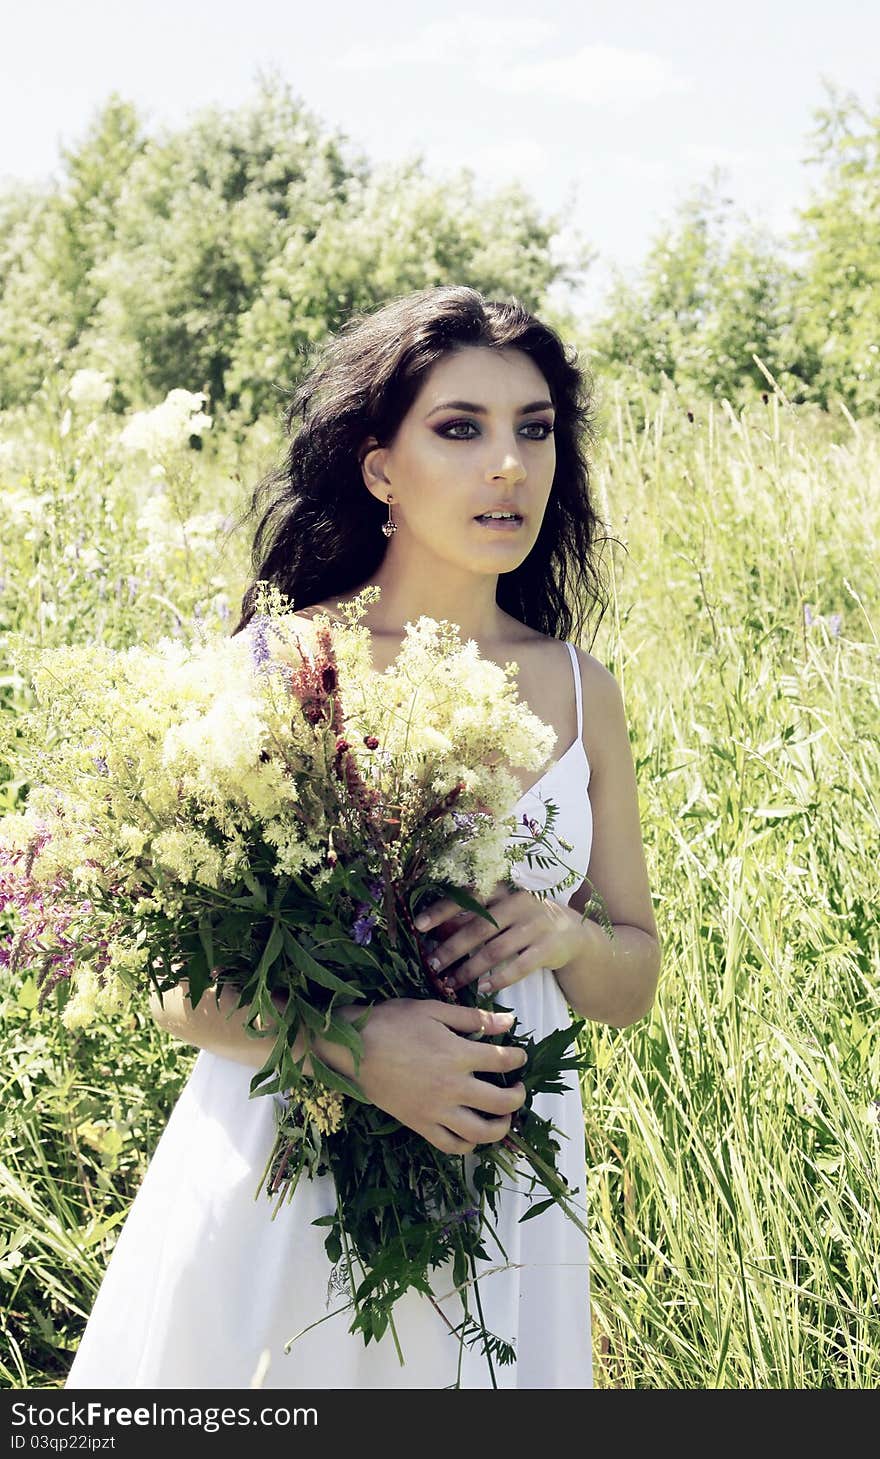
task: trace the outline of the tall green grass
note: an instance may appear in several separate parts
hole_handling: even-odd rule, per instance
[[[878,733],[877,573],[880,440],[875,424],[786,408],[776,396],[742,414],[680,399],[671,388],[658,399],[610,397],[596,483],[608,518],[626,542],[612,554],[613,620],[595,647],[624,685],[638,775],[650,876],[665,954],[661,986],[652,1014],[623,1033],[592,1024],[585,1039],[594,1064],[585,1081],[598,1382],[608,1386],[648,1388],[873,1388],[880,1378],[880,1040]]]
[[[615,672],[626,699],[664,967],[653,1012],[626,1031],[589,1024],[584,1094],[597,1384],[625,1388],[875,1388],[880,1378],[880,1091],[878,905],[878,495],[880,436],[875,422],[788,406],[775,393],[742,413],[628,381],[606,386],[594,482],[600,512],[621,542],[606,551],[611,604],[591,650]],[[13,1388],[61,1385],[124,1216],[194,1057],[136,1012],[125,1029],[102,1027],[71,1034],[33,1012],[33,989],[0,980],[3,1098],[0,1104],[0,1382]],[[246,543],[170,547],[148,551],[136,518],[151,481],[113,456],[114,423],[58,435],[59,409],[1,421],[3,632],[46,643],[97,633],[115,644],[189,630],[238,602]],[[265,431],[241,447],[221,435],[179,472],[175,509],[183,525],[218,506],[228,514],[271,451]],[[15,805],[14,726],[29,690],[14,666],[0,676],[0,721],[13,728],[0,806]]]

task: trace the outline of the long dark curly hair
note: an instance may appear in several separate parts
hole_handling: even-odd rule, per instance
[[[517,349],[528,355],[545,377],[555,409],[556,468],[538,538],[521,566],[499,576],[496,600],[501,609],[536,631],[558,638],[580,639],[594,606],[599,609],[593,637],[608,603],[595,545],[606,540],[590,496],[588,450],[596,439],[590,379],[556,332],[513,300],[495,301],[466,286],[438,286],[397,296],[373,311],[353,315],[326,345],[297,387],[284,417],[290,442],[283,464],[259,482],[239,526],[258,518],[252,549],[253,580],[243,595],[241,617],[232,634],[240,632],[253,617],[259,580],[274,582],[296,611],[347,592],[372,578],[388,547],[380,528],[386,512],[363,483],[357,451],[368,435],[389,446],[432,366],[463,345]]]

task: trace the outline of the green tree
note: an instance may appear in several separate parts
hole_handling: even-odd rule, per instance
[[[307,241],[316,237],[324,211],[342,203],[352,182],[366,171],[366,162],[346,159],[340,138],[324,136],[319,124],[284,87],[271,80],[260,82],[256,101],[238,110],[205,109],[186,127],[151,140],[130,170],[117,212],[114,246],[95,272],[103,295],[78,353],[114,361],[132,396],[150,396],[178,386],[208,390],[215,404],[226,396],[225,376],[237,347],[240,318],[249,311],[278,255],[297,232]]]
[[[309,352],[354,309],[368,308],[393,294],[445,282],[466,282],[495,295],[515,294],[534,309],[542,306],[547,288],[588,264],[585,250],[562,262],[551,248],[560,218],[542,219],[530,197],[518,186],[479,196],[472,172],[442,183],[428,176],[421,156],[394,167],[374,169],[342,133],[329,133],[277,76],[260,78],[254,101],[236,110],[208,109],[180,129],[145,139],[135,112],[117,97],[107,104],[82,145],[64,152],[64,181],[49,193],[7,199],[0,217],[1,406],[25,401],[57,365],[103,369],[117,381],[116,405],[147,402],[176,387],[208,391],[212,407],[234,411],[245,423],[277,407],[307,365]]]
[[[324,208],[315,235],[295,226],[267,270],[248,310],[242,314],[227,381],[232,394],[251,415],[275,405],[281,391],[303,371],[313,346],[353,311],[372,308],[394,294],[445,283],[466,283],[493,296],[515,294],[526,307],[538,309],[549,284],[566,275],[566,268],[550,261],[550,244],[557,219],[542,221],[529,197],[515,185],[482,199],[476,195],[473,174],[466,170],[456,180],[440,185],[426,174],[420,157],[354,181],[343,196]]]
[[[601,367],[612,370],[618,364],[639,370],[656,389],[665,375],[686,390],[739,400],[767,389],[767,381],[752,357],[756,354],[796,397],[803,395],[802,360],[792,334],[794,269],[784,258],[780,244],[768,232],[732,215],[732,202],[721,194],[721,174],[717,169],[710,183],[698,186],[679,207],[671,224],[665,226],[653,242],[639,276],[633,283],[618,274],[605,311],[588,332],[589,349]]]
[[[0,199],[0,410],[33,396],[53,363],[58,362],[73,340],[69,323],[70,303],[53,269],[52,239],[58,228],[58,199],[34,187],[8,193]]]
[[[815,361],[811,396],[825,406],[837,395],[856,413],[876,410],[880,392],[880,108],[872,116],[853,94],[844,95],[826,81],[829,103],[815,112],[814,153],[807,161],[824,169],[809,206],[802,210],[794,241],[802,260],[800,283],[796,294],[797,330],[803,348]]]
[[[0,201],[0,409],[27,398],[38,389],[47,371],[73,348],[93,316],[102,291],[94,270],[114,244],[116,210],[131,164],[145,144],[141,122],[132,105],[113,93],[78,146],[62,150],[63,180],[47,189],[10,190]]]
[[[589,348],[603,367],[627,366],[639,370],[655,389],[665,375],[687,390],[726,396],[740,403],[767,384],[752,356],[758,355],[793,402],[812,401],[826,408],[838,397],[856,414],[876,411],[880,390],[880,110],[872,114],[851,94],[843,95],[826,81],[830,101],[815,111],[814,152],[805,161],[822,169],[811,199],[788,236],[778,239],[742,219],[732,232],[729,203],[717,196],[718,172],[713,185],[698,188],[654,241],[638,278],[632,283],[618,275],[604,314],[589,330]]]

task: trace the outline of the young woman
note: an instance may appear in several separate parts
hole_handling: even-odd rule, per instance
[[[332,614],[368,582],[382,589],[367,619],[375,668],[383,671],[399,652],[406,622],[423,614],[454,621],[488,659],[519,664],[519,696],[557,731],[557,754],[540,776],[520,774],[522,793],[513,809],[540,818],[547,799],[559,805],[558,832],[585,879],[572,894],[534,895],[559,875],[519,863],[513,893],[500,884],[486,903],[499,926],[440,901],[430,915],[441,967],[459,984],[477,978],[539,1038],[578,1015],[622,1028],[643,1016],[653,1001],[661,956],[643,850],[635,776],[619,684],[598,660],[568,639],[601,591],[593,560],[596,529],[583,444],[590,438],[589,401],[583,376],[556,334],[514,302],[490,302],[468,287],[440,287],[405,296],[351,322],[331,342],[294,397],[287,420],[293,438],[285,466],[256,491],[255,579],[274,580],[298,608],[306,635],[317,608]],[[228,988],[192,1007],[180,988],[152,1008],[163,1028],[202,1051],[167,1124],[120,1236],[68,1379],[67,1387],[314,1388],[447,1387],[459,1375],[459,1340],[449,1331],[462,1317],[449,1272],[437,1271],[434,1303],[412,1291],[394,1308],[404,1367],[389,1334],[366,1347],[333,1289],[318,1218],[335,1208],[331,1177],[301,1184],[273,1222],[270,1202],[253,1199],[274,1138],[274,1098],[249,1098],[249,1079],[265,1060]],[[479,1039],[509,1027],[510,1017],[428,1000],[399,999],[376,1005],[365,1027],[360,1085],[369,1099],[444,1151],[462,1155],[505,1136],[525,1094],[521,1082],[504,1089],[476,1076],[483,1070],[520,1068],[523,1054]],[[510,1264],[482,1263],[479,1284],[486,1328],[514,1345],[516,1360],[494,1370],[498,1387],[592,1387],[587,1239],[557,1206],[521,1225],[525,1193],[517,1183],[502,1192],[498,1228]],[[559,1163],[586,1213],[583,1123],[577,1079],[570,1074],[567,1090],[537,1106],[565,1133]],[[490,1387],[489,1367],[478,1347],[464,1350],[460,1375],[463,1387]],[[581,915],[589,896],[587,873],[614,926],[614,938]],[[351,1077],[351,1058],[339,1045],[322,1044],[320,1056]],[[245,594],[239,632],[252,616],[254,585]]]

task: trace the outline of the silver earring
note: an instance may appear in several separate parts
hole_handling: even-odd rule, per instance
[[[381,529],[386,538],[390,538],[393,533],[397,531],[397,526],[393,519],[391,507],[392,498],[389,494],[387,498],[388,506],[388,520],[382,524]]]

